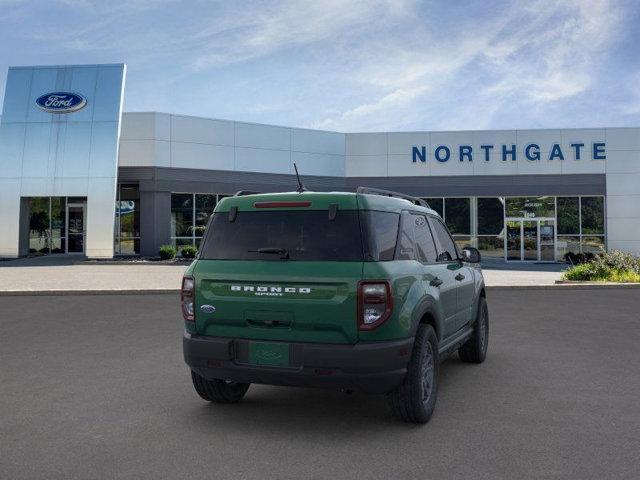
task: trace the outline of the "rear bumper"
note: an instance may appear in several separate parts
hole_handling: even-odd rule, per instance
[[[247,383],[311,387],[339,388],[355,390],[371,393],[385,393],[400,385],[405,376],[414,338],[387,342],[362,343],[353,345],[345,345],[302,343],[289,343],[290,367],[271,367],[246,364],[249,340],[203,336],[185,332],[183,339],[184,359],[191,369],[207,379],[221,379]]]

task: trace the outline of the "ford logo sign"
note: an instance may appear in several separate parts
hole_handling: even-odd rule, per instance
[[[67,92],[54,92],[52,93],[48,93],[37,98],[36,105],[42,110],[49,113],[60,114],[71,113],[80,110],[86,106],[87,102],[86,98],[79,94]]]
[[[200,309],[203,313],[211,313],[215,312],[216,308],[213,305],[205,304],[201,306]]]

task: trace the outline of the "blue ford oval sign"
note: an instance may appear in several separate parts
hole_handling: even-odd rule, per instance
[[[79,94],[67,92],[54,92],[52,93],[48,93],[37,98],[36,105],[41,109],[49,113],[62,114],[75,112],[85,107],[87,103],[86,98]]]

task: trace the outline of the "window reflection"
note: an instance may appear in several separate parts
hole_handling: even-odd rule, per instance
[[[604,234],[604,197],[581,197],[581,204],[582,234]]]
[[[455,235],[471,233],[471,217],[470,198],[445,198],[445,222],[451,234]]]
[[[171,193],[171,239],[172,243],[178,250],[182,247],[188,245],[193,245],[197,247],[200,243],[205,232],[207,223],[217,204],[220,200],[229,195],[215,194]]]
[[[580,233],[579,211],[579,197],[557,197],[557,208],[558,234],[566,235],[565,234],[571,235]]]
[[[140,195],[138,185],[120,184],[118,187],[115,213],[114,246],[114,253],[122,255],[135,255],[140,253]]]
[[[478,235],[498,235],[504,230],[504,199],[500,198],[478,198],[477,201]]]

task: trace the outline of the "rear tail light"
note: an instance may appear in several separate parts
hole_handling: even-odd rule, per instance
[[[194,308],[195,286],[195,281],[193,277],[185,276],[182,281],[181,296],[181,302],[182,312],[183,316],[186,321],[194,321]]]
[[[393,305],[393,299],[389,282],[385,281],[361,281],[358,287],[358,326],[360,330],[371,330],[376,328],[387,320],[391,316]]]

